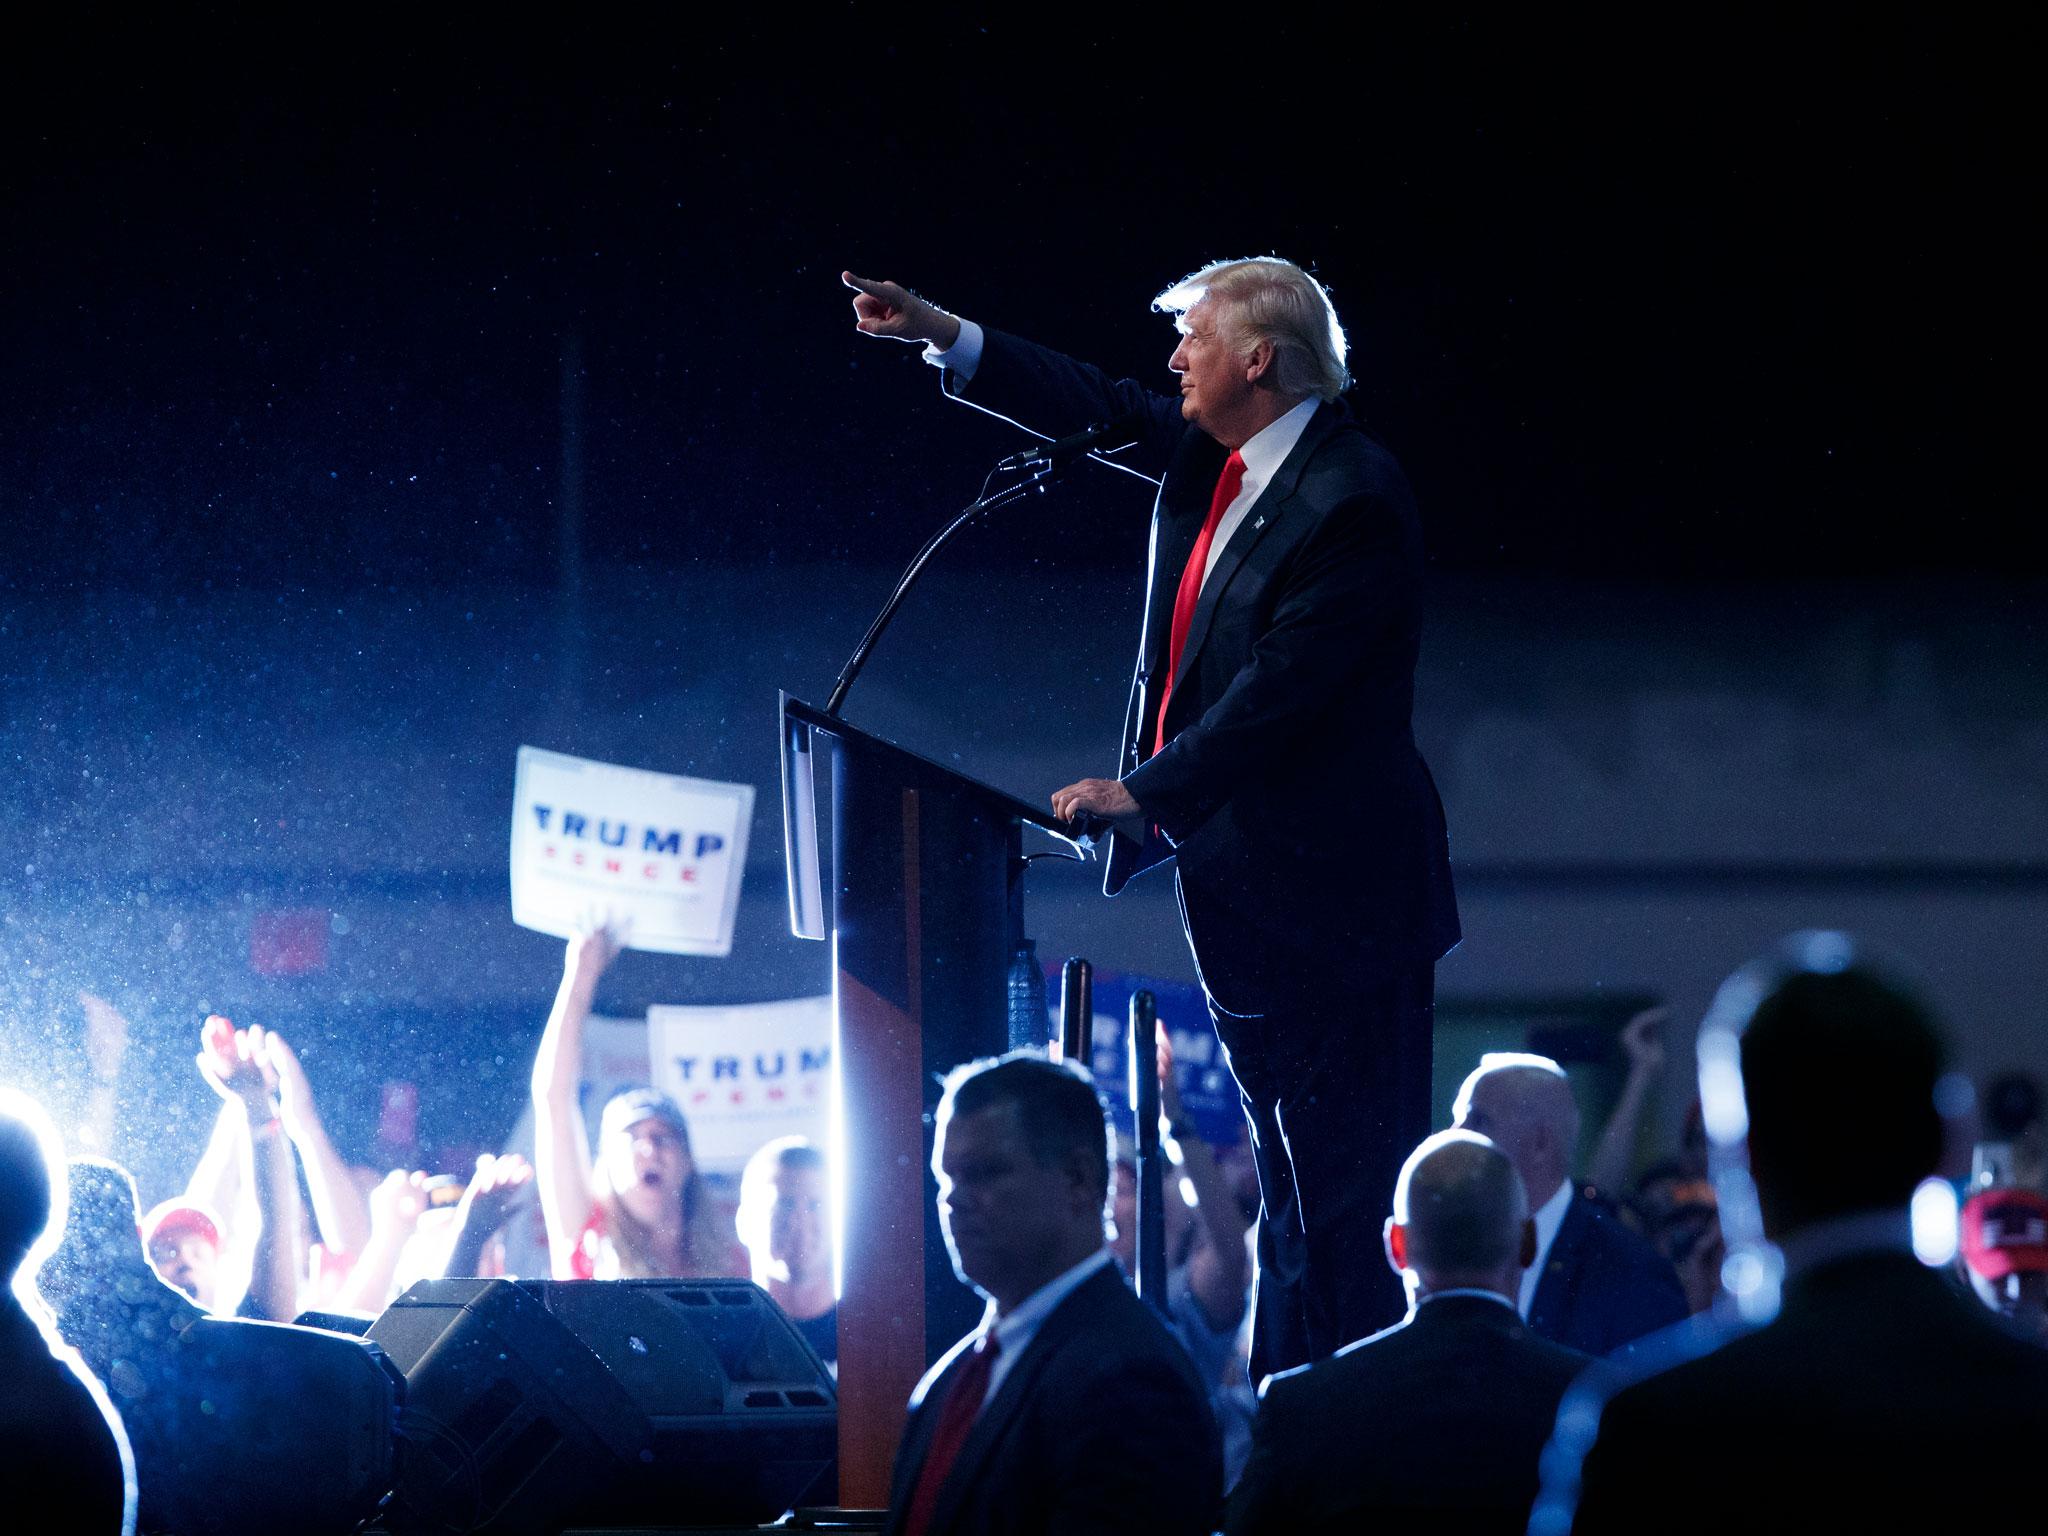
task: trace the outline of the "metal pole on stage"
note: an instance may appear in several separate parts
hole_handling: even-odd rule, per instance
[[[1085,958],[1073,957],[1065,961],[1062,972],[1060,1051],[1062,1062],[1079,1063],[1085,1070],[1091,1068],[1092,1046],[1092,966]]]
[[[1161,1312],[1166,1308],[1166,1277],[1164,1243],[1164,1175],[1160,1134],[1160,1097],[1157,1073],[1156,1001],[1148,991],[1138,991],[1130,1000],[1128,1050],[1130,1100],[1135,1120],[1137,1199],[1136,1288],[1139,1296]]]

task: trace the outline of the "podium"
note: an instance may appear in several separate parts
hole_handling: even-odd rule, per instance
[[[831,1114],[839,1263],[839,1504],[877,1510],[888,1502],[890,1469],[910,1393],[929,1365],[977,1322],[983,1303],[953,1275],[937,1220],[930,1157],[940,1078],[959,1063],[1048,1040],[1043,1016],[1026,1038],[1013,1039],[1007,984],[1022,938],[1023,829],[1028,823],[1072,845],[1074,830],[1051,814],[849,725],[784,693],[781,697],[783,804],[792,929],[800,937],[831,939],[835,1025]],[[822,763],[829,763],[832,848],[829,885],[821,872],[816,809]]]

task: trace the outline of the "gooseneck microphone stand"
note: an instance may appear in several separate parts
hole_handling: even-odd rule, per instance
[[[1082,458],[1089,457],[1096,443],[1081,443],[1080,438],[1104,436],[1098,428],[1008,459],[997,465],[984,482],[983,494],[931,537],[917,552],[836,680],[823,712],[837,719],[846,696],[874,648],[931,558],[954,534],[979,517],[1044,490]],[[1000,474],[1020,469],[1027,471],[1026,476],[990,493],[986,484]]]
[[[927,563],[945,542],[976,518],[1041,490],[1055,472],[1048,468],[990,494],[985,493],[926,541],[916,554],[840,673],[824,708],[825,714],[837,717],[848,691]]]

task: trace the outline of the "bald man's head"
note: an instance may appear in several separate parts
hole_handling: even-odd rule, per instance
[[[1577,1106],[1563,1068],[1549,1058],[1523,1053],[1486,1054],[1461,1087],[1454,1106],[1455,1125],[1490,1139],[1513,1162],[1532,1205],[1542,1206],[1569,1177],[1580,1128]]]
[[[1528,1204],[1521,1182],[1509,1159],[1486,1138],[1456,1130],[1436,1134],[1420,1145],[1404,1166],[1396,1191],[1393,1224],[1405,1230],[1403,1267],[1420,1273],[1435,1287],[1470,1283],[1496,1276],[1512,1262],[1518,1271]]]
[[[61,1178],[61,1152],[56,1149],[55,1133],[39,1106],[14,1090],[0,1090],[0,1287],[9,1283],[46,1236],[51,1223],[61,1215],[61,1184],[53,1178],[53,1171]]]

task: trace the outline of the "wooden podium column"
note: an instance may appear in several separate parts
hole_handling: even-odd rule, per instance
[[[834,1137],[840,1176],[840,1504],[850,1508],[881,1508],[888,1502],[890,1472],[910,1393],[930,1363],[978,1320],[983,1302],[954,1277],[937,1222],[929,1159],[939,1077],[961,1062],[1008,1047],[1007,967],[1018,937],[1013,884],[1021,875],[1021,824],[999,795],[898,749],[845,730],[833,751]]]
[[[905,788],[900,794],[899,861],[893,871],[860,866],[847,852],[844,776],[835,766],[835,865],[853,878],[856,896],[891,905],[901,914],[904,936],[899,966],[890,967],[836,920],[834,934],[835,1089],[830,1107],[841,1180],[839,1252],[844,1284],[839,1306],[839,1503],[850,1508],[883,1508],[889,1500],[889,1474],[910,1392],[925,1370],[923,1180],[906,1177],[899,1159],[919,1156],[923,1066],[921,995],[908,981],[922,972],[917,791]],[[836,906],[846,906],[845,874],[836,883]],[[871,847],[858,857],[862,864],[877,851]]]

